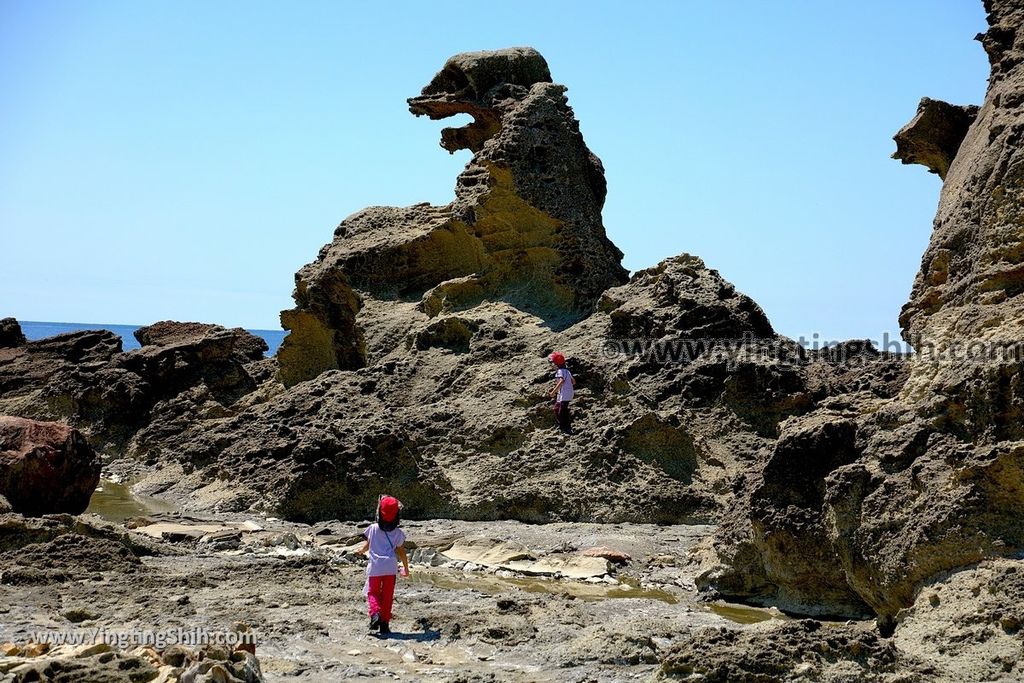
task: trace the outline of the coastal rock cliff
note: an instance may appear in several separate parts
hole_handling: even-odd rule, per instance
[[[787,423],[771,457],[747,476],[740,503],[722,524],[713,553],[717,560],[701,580],[708,590],[805,612],[849,615],[876,614],[885,630],[893,627],[899,611],[913,604],[921,586],[943,572],[995,557],[1015,556],[1024,550],[1024,419],[1024,197],[1021,134],[1024,127],[1020,106],[1024,98],[1024,8],[1019,1],[995,0],[986,3],[990,28],[981,38],[993,68],[985,101],[976,114],[954,114],[952,106],[926,100],[914,121],[897,136],[903,159],[922,163],[945,177],[931,240],[900,321],[905,339],[919,352],[909,365],[909,377],[897,398],[885,401],[849,401],[820,408],[800,423]],[[961,138],[932,114],[939,110],[971,122]],[[918,152],[908,153],[899,137],[917,136]],[[804,477],[779,476],[805,462]],[[924,143],[937,126],[939,142]]]

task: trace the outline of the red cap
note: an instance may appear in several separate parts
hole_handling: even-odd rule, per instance
[[[563,365],[565,362],[565,358],[563,354],[556,351],[549,355],[549,360],[557,365]]]
[[[380,513],[381,519],[385,522],[393,522],[398,516],[400,504],[397,498],[386,496],[380,500]]]

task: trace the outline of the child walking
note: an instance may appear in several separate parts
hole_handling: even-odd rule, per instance
[[[557,425],[561,431],[568,434],[572,434],[572,420],[569,405],[574,396],[575,379],[567,368],[564,355],[559,352],[553,352],[549,357],[550,361],[556,365],[557,369],[555,373],[555,384],[549,395],[555,398],[554,407],[554,412]]]
[[[368,555],[367,579],[364,591],[368,601],[369,629],[384,634],[390,634],[390,623],[399,558],[402,563],[401,575],[406,578],[409,574],[409,561],[404,547],[405,533],[399,528],[401,504],[399,500],[391,496],[381,496],[376,513],[376,523],[370,525],[363,534],[365,540],[358,553]]]

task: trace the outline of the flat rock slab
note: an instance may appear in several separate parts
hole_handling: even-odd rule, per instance
[[[538,575],[559,575],[566,578],[575,579],[584,579],[598,577],[608,574],[610,570],[609,562],[602,558],[562,554],[552,554],[534,562],[526,561],[514,561],[507,564],[505,568],[525,574]]]
[[[502,541],[494,539],[470,539],[464,538],[458,540],[447,550],[442,553],[451,560],[471,562],[482,566],[495,567],[503,566],[514,561],[526,561],[535,560],[536,556],[522,544],[512,541]]]
[[[556,553],[538,558],[536,554],[523,545],[512,541],[499,541],[491,539],[461,539],[442,554],[450,560],[470,562],[483,567],[508,570],[528,575],[549,576],[559,575],[570,579],[583,579],[602,576],[610,571],[609,563],[603,558]]]

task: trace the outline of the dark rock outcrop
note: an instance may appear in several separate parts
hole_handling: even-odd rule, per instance
[[[411,303],[430,316],[468,309],[486,300],[508,302],[560,328],[588,314],[605,288],[626,281],[619,250],[606,238],[601,215],[606,190],[602,164],[586,146],[561,85],[553,84],[544,58],[530,47],[455,55],[409,105],[412,113],[439,119],[466,112],[475,118],[467,127],[443,130],[441,145],[450,151],[469,148],[475,154],[457,180],[455,201],[446,206],[370,207],[345,219],[315,261],[296,273],[295,308],[282,313],[282,326],[291,331],[278,353],[281,380],[289,386],[330,369],[357,369],[387,353],[368,337],[367,328],[381,326],[376,318],[392,304]]]
[[[67,425],[35,421],[16,417],[0,416],[0,496],[5,497],[15,512],[34,516],[53,513],[79,514],[85,510],[99,480],[101,468],[100,458],[79,432]]]
[[[842,568],[835,561],[830,542],[829,527],[819,515],[826,496],[825,477],[834,470],[855,460],[857,456],[855,421],[836,415],[821,411],[805,416],[788,420],[783,424],[781,435],[750,493],[750,514],[753,542],[761,552],[766,583],[776,588],[774,600],[805,613],[870,614],[869,610],[855,592],[846,585]]]
[[[602,297],[599,308],[610,315],[610,335],[627,340],[657,341],[670,337],[715,340],[720,339],[741,340],[745,335],[754,340],[775,338],[775,333],[763,310],[753,300],[739,292],[715,271],[707,269],[699,258],[685,254],[665,260],[653,268],[637,272],[631,280],[630,287],[609,290]],[[641,291],[645,296],[636,296]]]
[[[8,348],[0,348],[0,401],[0,411],[15,414],[23,414],[22,409],[13,409],[9,406],[16,400],[40,391],[54,374],[62,370],[77,369],[88,372],[100,368],[122,351],[121,340],[117,335],[105,330],[66,333]]]
[[[152,346],[164,348],[173,347],[183,348],[196,347],[204,361],[208,356],[218,361],[227,356],[242,363],[261,360],[269,348],[265,340],[241,328],[226,329],[218,325],[190,322],[162,321],[137,329],[134,334],[137,340],[143,347]]]
[[[0,348],[16,347],[24,345],[27,341],[16,318],[9,317],[0,319]]]
[[[114,448],[141,455],[166,435],[180,432],[195,421],[230,414],[230,407],[254,392],[260,380],[265,382],[273,372],[266,370],[263,355],[267,348],[265,341],[240,328],[228,329],[215,324],[163,322],[138,329],[135,335],[143,347],[123,353],[120,338],[106,330],[68,333],[0,350],[0,411],[42,420],[70,420],[84,431],[94,446]]]

